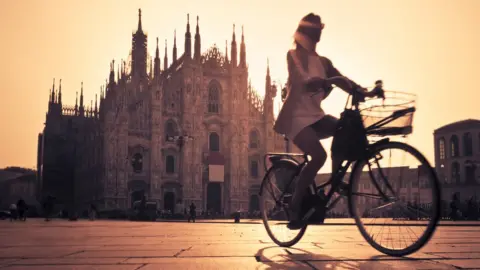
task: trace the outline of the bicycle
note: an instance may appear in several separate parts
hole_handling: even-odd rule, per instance
[[[309,224],[323,224],[326,214],[336,206],[340,199],[346,197],[349,215],[354,218],[356,224],[365,240],[373,247],[382,253],[393,256],[404,256],[416,252],[428,242],[434,233],[440,217],[441,203],[441,195],[440,186],[436,173],[426,158],[418,150],[406,143],[390,140],[389,136],[406,136],[412,133],[412,121],[415,110],[414,101],[402,99],[394,105],[385,105],[384,102],[400,92],[384,92],[381,80],[376,82],[375,92],[383,93],[382,104],[363,108],[359,105],[367,103],[356,90],[349,95],[332,143],[332,154],[343,155],[341,164],[326,183],[318,185],[314,183],[309,188],[309,194],[304,198],[302,219],[309,222],[299,230],[286,230],[293,234],[293,239],[282,241],[273,231],[268,221],[279,221],[279,225],[286,229],[289,220],[288,207],[295,185],[293,184],[308,161],[308,155],[291,153],[267,153],[264,158],[266,173],[260,188],[261,208],[263,223],[270,238],[279,246],[288,247],[295,245],[303,236]],[[403,168],[408,168],[407,172],[413,175],[411,167],[381,167],[380,164],[384,157],[381,153],[386,150],[399,150],[412,156],[421,164],[416,170],[423,172],[421,184],[417,183],[418,189],[422,189],[422,198],[432,200],[428,208],[419,207],[417,203],[412,204],[396,197],[397,193],[402,194],[404,183],[389,183],[385,171],[393,168],[394,172],[403,172]],[[387,224],[391,239],[394,235],[404,236],[409,229],[425,225],[426,229],[417,240],[403,248],[398,248],[391,240],[391,247],[377,241],[379,233],[370,235],[367,229],[368,224],[363,219],[380,217],[392,223]],[[267,191],[275,191],[270,177],[280,177],[276,190],[280,191],[278,198],[266,199]],[[400,229],[392,231],[392,227],[406,221],[414,221],[414,225],[406,227],[404,232]],[[368,167],[368,177],[372,185],[366,188],[369,183],[363,185],[359,183],[366,178],[362,176],[364,166]],[[402,218],[398,216],[401,212],[398,207],[406,207],[407,216]],[[432,216],[420,219],[419,214],[430,212]],[[367,139],[373,136],[383,137],[372,143]],[[350,177],[347,182],[343,180],[351,167]],[[377,194],[362,191],[362,189],[377,190]],[[387,210],[386,214],[377,214],[373,211]],[[373,210],[367,211],[364,207],[376,205]],[[267,158],[272,163],[271,167],[267,168]],[[355,201],[359,196],[364,196],[364,200]],[[411,191],[415,185],[412,180],[410,188]],[[381,112],[388,112],[388,116],[383,116]],[[425,192],[425,188],[431,188],[431,192]],[[284,214],[275,213],[284,209]],[[372,169],[373,165],[378,165],[378,169]],[[325,187],[330,187],[324,194]],[[372,227],[379,226],[373,222]],[[373,199],[380,201],[374,204]],[[401,119],[406,120],[403,125]],[[360,209],[356,210],[357,205]]]

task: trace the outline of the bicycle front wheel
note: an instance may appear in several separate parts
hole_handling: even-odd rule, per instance
[[[297,243],[303,236],[307,227],[306,225],[299,230],[291,230],[286,227],[289,221],[288,203],[289,205],[295,186],[294,179],[299,169],[298,165],[289,160],[282,160],[277,162],[269,169],[264,178],[261,187],[261,192],[260,205],[263,222],[267,232],[273,242],[282,247],[290,247]]]
[[[440,217],[441,205],[441,191],[439,182],[435,172],[427,160],[419,151],[405,143],[395,142],[375,144],[371,150],[372,154],[368,160],[357,162],[352,172],[350,182],[349,207],[361,234],[371,246],[383,253],[393,256],[403,256],[411,254],[417,251],[427,243],[434,233]],[[405,161],[405,164],[398,164]],[[400,154],[397,158],[396,154]]]

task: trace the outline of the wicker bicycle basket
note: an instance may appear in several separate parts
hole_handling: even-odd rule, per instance
[[[413,116],[415,111],[416,95],[407,93],[391,91],[385,91],[385,99],[379,98],[369,99],[359,105],[359,107],[361,116],[368,135],[384,136],[407,135],[412,133]]]

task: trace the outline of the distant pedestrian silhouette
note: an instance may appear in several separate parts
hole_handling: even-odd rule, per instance
[[[451,213],[450,214],[451,219],[454,220],[454,221],[459,219],[459,206],[460,202],[458,196],[458,194],[454,194],[452,197],[452,200],[450,204]]]
[[[17,203],[17,205],[18,217],[20,221],[26,221],[26,216],[27,206],[25,202],[22,198],[20,198]]]
[[[188,222],[190,222],[191,219],[195,224],[196,214],[196,207],[194,203],[192,202],[189,208],[190,208]]]

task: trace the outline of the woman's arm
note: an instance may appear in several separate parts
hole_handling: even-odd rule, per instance
[[[353,81],[349,79],[345,80],[335,80],[335,84],[340,88],[346,92],[350,94],[353,89],[359,89],[357,88],[364,89],[359,85],[357,84]],[[340,77],[338,76],[344,77],[333,65],[330,59],[323,57],[323,58],[326,63],[326,70],[327,78],[336,77]]]

